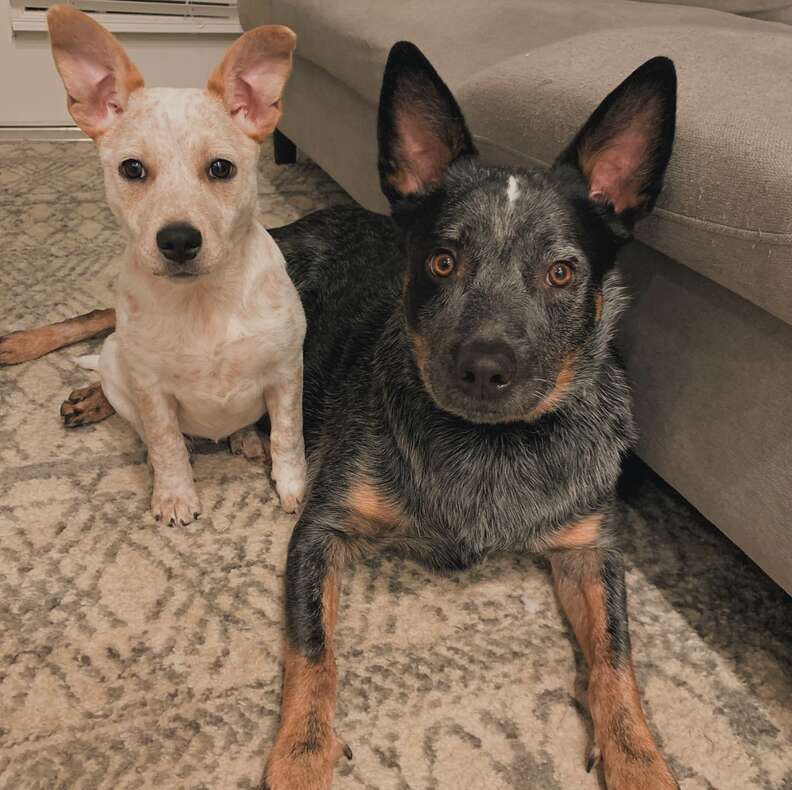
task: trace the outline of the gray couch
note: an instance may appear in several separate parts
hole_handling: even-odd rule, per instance
[[[790,3],[728,0],[681,5],[621,0],[345,0],[239,0],[244,27],[267,23],[287,24],[299,34],[297,56],[280,129],[368,209],[386,211],[376,175],[376,104],[387,51],[397,39],[411,39],[424,50],[459,98],[484,159],[491,163],[547,166],[595,106],[625,76],[652,55],[666,54],[677,63],[680,86],[677,142],[661,200],[621,259],[634,301],[625,322],[622,344],[632,380],[641,435],[638,454],[788,591],[792,592],[792,111],[792,26],[723,12],[713,6],[788,20]]]

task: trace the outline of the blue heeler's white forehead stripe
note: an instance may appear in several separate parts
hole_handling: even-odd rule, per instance
[[[509,204],[513,205],[521,193],[519,187],[517,178],[513,175],[509,176],[506,193]]]

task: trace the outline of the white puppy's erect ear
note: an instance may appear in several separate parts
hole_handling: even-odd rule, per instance
[[[50,8],[47,17],[54,60],[67,92],[69,112],[80,128],[94,140],[102,135],[125,109],[130,94],[143,86],[143,78],[115,38],[104,28],[87,15],[70,6],[61,5]]]
[[[274,130],[281,116],[281,96],[291,71],[292,57],[296,42],[296,36],[289,28],[282,26],[261,26],[248,31],[234,43],[209,79],[207,90],[220,96],[229,112],[245,134],[260,143]]]

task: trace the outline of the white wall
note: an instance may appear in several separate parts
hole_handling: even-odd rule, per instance
[[[0,0],[0,126],[72,126],[73,122],[67,112],[64,90],[53,64],[46,33],[18,33],[12,37],[10,21],[9,0]],[[223,35],[124,34],[117,36],[143,75],[148,86],[199,87],[205,84],[209,75],[235,37]]]

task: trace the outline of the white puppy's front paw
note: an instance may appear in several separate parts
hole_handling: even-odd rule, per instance
[[[198,517],[201,512],[201,504],[194,487],[191,483],[178,487],[165,487],[155,486],[151,502],[151,509],[156,521],[173,526],[189,524]]]
[[[288,513],[296,513],[304,497],[305,489],[305,466],[304,462],[300,465],[279,466],[273,469],[273,477],[282,508]]]

